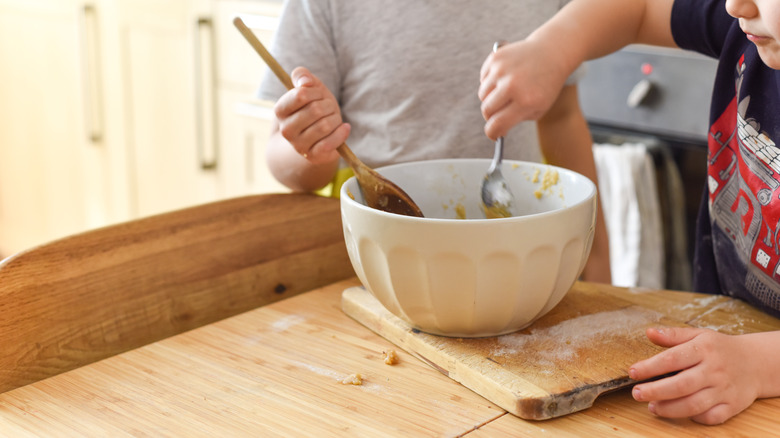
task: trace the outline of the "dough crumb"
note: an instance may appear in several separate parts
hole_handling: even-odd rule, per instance
[[[466,219],[466,209],[464,205],[458,202],[455,206],[456,219]]]
[[[341,381],[342,384],[347,385],[349,384],[354,385],[362,385],[363,381],[362,377],[360,373],[356,373],[350,375],[342,380]]]
[[[558,184],[559,179],[559,175],[557,171],[547,169],[542,178],[542,186],[533,193],[537,199],[541,199],[541,198],[545,192],[552,192],[552,187]],[[538,182],[538,169],[536,173],[534,177],[534,182]],[[561,198],[563,198],[561,191],[560,193]]]
[[[385,364],[390,365],[394,365],[398,363],[399,363],[399,359],[395,351],[394,350],[390,350],[386,352],[383,352],[383,359]]]

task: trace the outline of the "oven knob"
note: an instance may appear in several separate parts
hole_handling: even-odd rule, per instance
[[[647,79],[641,79],[632,89],[629,94],[627,98],[627,105],[632,108],[635,108],[642,104],[644,100],[648,95],[652,89],[653,85],[651,81]]]

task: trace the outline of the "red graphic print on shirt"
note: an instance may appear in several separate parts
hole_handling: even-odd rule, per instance
[[[708,185],[710,208],[713,225],[718,227],[730,238],[740,254],[749,255],[749,263],[769,277],[780,279],[780,253],[778,237],[780,230],[780,211],[778,197],[780,193],[780,151],[775,144],[760,128],[760,123],[747,116],[751,96],[739,96],[745,63],[743,56],[737,65],[736,96],[711,127],[709,141]]]

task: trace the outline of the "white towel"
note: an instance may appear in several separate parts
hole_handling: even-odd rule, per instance
[[[593,148],[597,170],[599,192],[610,242],[610,264],[613,284],[626,287],[665,288],[665,261],[663,228],[655,172],[655,166],[645,144],[625,143],[621,145],[595,144]]]

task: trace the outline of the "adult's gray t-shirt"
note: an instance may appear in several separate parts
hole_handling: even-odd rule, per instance
[[[299,65],[308,68],[324,82],[339,101],[344,119],[354,127],[347,142],[362,161],[373,167],[401,162],[441,158],[493,157],[494,143],[484,135],[484,123],[477,94],[481,67],[496,40],[516,41],[523,38],[557,12],[566,0],[286,0],[271,52],[288,72]],[[542,161],[534,122],[524,122],[513,128],[505,140],[505,159]],[[258,97],[275,101],[286,90],[269,70],[262,81]]]

